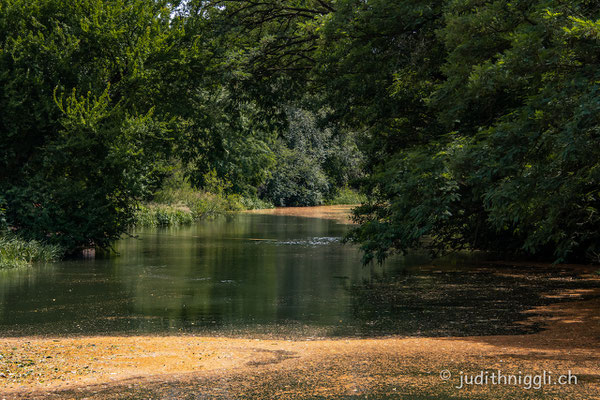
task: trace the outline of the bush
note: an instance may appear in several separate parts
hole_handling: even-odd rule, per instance
[[[196,221],[206,218],[210,218],[232,212],[242,211],[247,209],[266,208],[273,208],[271,204],[261,200],[234,195],[227,195],[196,191],[191,191],[183,188],[178,192],[184,194],[186,202],[178,201],[172,204],[148,203],[139,207],[132,222],[132,226],[144,227],[155,226],[173,226],[190,224]]]
[[[322,204],[326,200],[335,197],[336,188],[343,187],[361,176],[360,168],[362,157],[356,143],[356,134],[331,126],[322,126],[321,122],[326,119],[326,111],[316,113],[301,109],[291,107],[287,110],[288,126],[273,147],[277,159],[270,177],[261,188],[259,196],[278,206],[313,206]]]
[[[63,249],[58,246],[45,244],[34,240],[28,241],[8,233],[6,236],[0,237],[0,268],[11,268],[29,265],[34,262],[48,262],[58,260],[64,253]]]
[[[262,197],[277,206],[313,206],[322,204],[325,194],[329,192],[330,186],[326,176],[320,166],[313,161],[309,156],[301,152],[282,146],[278,153],[280,157],[270,179],[260,193]]]
[[[189,208],[179,207],[163,204],[147,204],[139,207],[134,217],[133,225],[142,227],[157,226],[172,226],[191,224],[195,219],[193,213]]]
[[[189,224],[195,221],[205,218],[210,218],[228,213],[250,209],[267,208],[273,208],[272,204],[254,197],[246,197],[236,194],[225,194],[226,190],[232,186],[222,178],[217,177],[214,171],[208,173],[203,177],[209,191],[193,189],[189,182],[183,175],[181,169],[175,168],[173,174],[165,180],[163,188],[156,192],[152,202],[138,207],[132,226],[160,226]]]
[[[243,207],[248,210],[261,209],[267,209],[274,208],[273,204],[267,201],[260,199],[256,197],[245,197],[241,196],[240,201]]]
[[[347,186],[346,186],[337,190],[334,197],[326,201],[325,204],[330,205],[354,205],[361,204],[366,201],[366,197],[360,193]]]

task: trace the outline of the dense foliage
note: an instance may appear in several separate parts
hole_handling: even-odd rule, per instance
[[[437,253],[460,248],[477,248],[551,256],[558,260],[597,258],[600,247],[598,208],[599,204],[598,65],[600,5],[588,0],[567,2],[547,0],[528,1],[434,0],[390,1],[379,0],[291,1],[269,2],[237,1],[200,2],[217,7],[235,32],[243,32],[253,39],[244,43],[245,70],[253,79],[254,91],[270,82],[269,91],[286,100],[291,94],[311,96],[315,110],[328,107],[328,122],[363,135],[362,147],[366,156],[364,189],[369,200],[354,213],[359,226],[350,234],[350,240],[361,244],[367,259],[383,259],[392,251],[424,246]],[[294,82],[280,88],[278,82]]]
[[[479,248],[550,256],[559,261],[570,259],[598,259],[600,216],[600,139],[598,127],[599,28],[600,6],[593,2],[525,1],[449,1],[438,16],[431,47],[444,46],[444,56],[436,71],[418,82],[432,84],[431,91],[419,95],[427,116],[425,131],[436,138],[398,149],[384,161],[376,164],[368,186],[370,201],[355,213],[362,226],[353,232],[352,239],[362,243],[368,257],[383,259],[391,249],[406,249],[423,243],[435,251],[465,248]],[[412,95],[413,87],[400,79],[410,73],[404,71],[399,74],[390,97]],[[411,124],[414,132],[420,127]]]
[[[161,115],[161,105],[154,102],[153,91],[161,90],[160,74],[171,55],[172,42],[178,34],[170,19],[170,12],[165,3],[135,0],[105,1],[93,0],[76,2],[59,0],[31,1],[5,0],[0,3],[0,109],[0,190],[6,201],[7,222],[24,237],[58,244],[69,250],[92,246],[106,247],[122,233],[133,214],[136,199],[148,189],[167,154],[171,132],[168,119]]]
[[[274,147],[276,162],[267,181],[261,188],[260,195],[277,206],[312,206],[322,204],[324,200],[331,199],[337,194],[338,190],[357,180],[361,174],[360,168],[362,159],[361,154],[356,145],[355,138],[349,133],[340,133],[331,128],[323,128],[318,125],[318,114],[299,109],[288,109],[288,127],[286,131],[282,132]]]

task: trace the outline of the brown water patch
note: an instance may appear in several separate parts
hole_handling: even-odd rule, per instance
[[[1,339],[0,344],[0,388],[5,398],[82,398],[99,399],[122,398],[254,398],[258,399],[279,398],[471,398],[494,399],[525,398],[595,399],[600,391],[600,298],[569,302],[533,310],[535,322],[545,325],[545,331],[530,335],[466,337],[460,338],[413,338],[391,337],[374,339],[296,340],[239,339],[189,336],[171,336]],[[578,385],[546,386],[541,391],[511,386],[481,386],[460,390],[456,388],[460,371],[475,373],[483,370],[510,373],[536,374],[546,370],[556,375],[570,372],[579,378]],[[455,378],[444,382],[439,376],[442,370],[449,370]]]
[[[358,205],[336,205],[334,206],[297,207],[280,207],[271,209],[249,210],[244,213],[272,215],[292,216],[327,219],[334,220],[340,223],[347,224],[353,224],[350,218],[351,214],[351,210]]]

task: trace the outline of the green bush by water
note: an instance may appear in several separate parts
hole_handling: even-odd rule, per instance
[[[366,201],[366,197],[360,193],[346,186],[346,187],[341,188],[333,198],[326,201],[325,204],[328,205],[354,205],[361,204]]]
[[[14,268],[28,265],[34,262],[49,262],[59,260],[65,251],[58,246],[45,244],[35,240],[25,240],[9,234],[0,237],[0,268]]]
[[[136,212],[133,225],[138,227],[143,226],[174,226],[190,224],[199,220],[229,213],[251,209],[273,208],[272,204],[258,199],[247,198],[237,195],[228,195],[226,196],[202,192],[197,192],[194,197],[190,198],[187,202],[179,202],[175,204],[161,203],[150,203],[140,206]]]
[[[235,194],[226,194],[225,192],[228,187],[228,183],[218,178],[213,171],[204,177],[209,184],[209,191],[194,190],[187,181],[179,176],[167,181],[162,189],[155,193],[153,202],[140,206],[135,216],[133,226],[173,226],[189,224],[195,221],[228,213],[252,209],[273,208],[272,204],[256,198],[250,198]]]
[[[188,208],[174,206],[163,204],[149,204],[140,206],[135,215],[134,222],[134,226],[173,226],[189,224],[193,222],[194,218],[192,213]]]

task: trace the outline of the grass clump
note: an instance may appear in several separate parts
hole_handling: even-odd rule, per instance
[[[134,221],[135,226],[151,227],[156,226],[173,226],[189,224],[194,221],[194,217],[191,211],[184,207],[180,207],[163,204],[147,204],[139,207],[136,213]]]
[[[241,196],[239,201],[246,210],[269,209],[274,208],[274,206],[271,202],[254,197],[245,197]]]
[[[346,186],[339,189],[335,196],[324,203],[327,205],[352,205],[361,204],[366,201],[366,197],[362,194],[355,190],[347,186]]]
[[[273,208],[271,203],[255,198],[246,197],[236,194],[227,194],[226,190],[230,187],[228,183],[216,177],[212,172],[205,177],[210,186],[205,190],[199,190],[192,188],[188,181],[180,177],[167,182],[162,189],[155,193],[152,202],[139,207],[134,220],[133,226],[173,226],[190,224],[201,219],[211,218],[233,212],[237,212],[250,209]]]
[[[64,252],[59,246],[46,244],[35,240],[25,240],[10,233],[0,237],[0,268],[15,268],[29,265],[35,262],[50,262],[55,261],[61,258]]]

